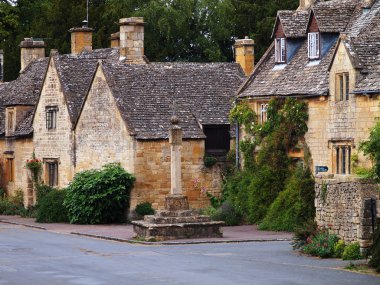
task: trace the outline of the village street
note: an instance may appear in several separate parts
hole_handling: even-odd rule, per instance
[[[347,272],[340,269],[349,263],[333,259],[323,260],[302,256],[292,251],[289,242],[263,242],[218,244],[155,246],[133,245],[126,243],[108,241],[38,230],[15,225],[0,224],[0,284],[89,284],[93,285],[102,284],[199,284],[261,284],[266,285],[279,284],[283,285],[310,284],[346,284],[380,284],[380,278]]]

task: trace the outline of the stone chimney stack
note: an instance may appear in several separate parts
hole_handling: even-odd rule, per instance
[[[240,64],[240,65],[247,76],[251,74],[254,68],[254,40],[250,39],[246,36],[245,39],[238,39],[236,40],[234,45],[235,55],[235,62]]]
[[[83,21],[82,26],[83,27],[72,28],[68,31],[71,33],[71,53],[72,55],[76,55],[80,53],[85,50],[88,51],[92,51],[92,37],[93,29],[89,28],[86,21]]]
[[[120,27],[120,60],[126,59],[128,63],[140,64],[145,63],[144,58],[144,19],[141,17],[132,17],[130,18],[124,18],[120,19],[119,23]]]
[[[3,70],[4,63],[3,50],[0,50],[0,85],[4,80],[4,70],[3,72],[4,68]]]
[[[111,42],[111,48],[119,48],[120,46],[120,32],[115,33],[111,34],[111,38],[110,36]]]
[[[31,38],[26,38],[21,42],[20,46],[21,50],[21,73],[29,64],[29,63],[35,59],[44,58],[45,56],[45,48],[46,46],[44,41]]]
[[[376,0],[364,0],[363,3],[363,8],[367,8],[367,9],[371,8],[375,1]]]
[[[318,0],[300,0],[300,4],[298,10],[306,10],[310,8],[315,2],[320,1]]]

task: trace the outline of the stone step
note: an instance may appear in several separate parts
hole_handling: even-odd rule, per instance
[[[149,216],[145,216],[144,219],[145,222],[153,224],[169,224],[190,223],[199,223],[210,222],[211,220],[212,219],[208,216],[203,216],[195,215],[197,216],[192,215],[192,216],[169,217],[155,216],[151,215]]]
[[[184,210],[176,211],[163,210],[159,211],[156,211],[156,212],[155,216],[160,217],[188,217],[196,215],[199,215],[199,211],[193,210]]]

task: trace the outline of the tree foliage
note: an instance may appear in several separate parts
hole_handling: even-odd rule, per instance
[[[89,24],[94,30],[93,44],[94,48],[108,47],[110,34],[118,31],[118,19],[133,16],[143,16],[146,22],[145,39],[145,53],[151,61],[233,61],[232,47],[235,38],[252,37],[256,42],[256,60],[258,60],[271,42],[271,35],[276,14],[278,9],[295,9],[300,1],[296,0],[171,0],[90,0],[89,11]],[[23,38],[28,37],[43,38],[47,44],[47,53],[51,48],[58,49],[60,53],[68,53],[70,49],[70,36],[68,32],[69,28],[80,26],[82,21],[86,18],[86,0],[0,0],[0,49],[4,49],[5,55],[5,79],[10,80],[17,77],[19,70],[19,51],[17,47]]]

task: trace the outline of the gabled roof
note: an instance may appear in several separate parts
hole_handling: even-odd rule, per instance
[[[57,69],[60,81],[66,101],[71,122],[74,126],[78,118],[80,110],[90,85],[96,69],[98,61],[103,59],[106,60],[119,60],[119,50],[109,48],[107,49],[102,49],[91,51],[85,51],[80,54],[75,56],[71,55],[62,55],[54,56],[53,59]]]
[[[306,29],[309,17],[309,11],[299,10],[295,11],[285,10],[281,10],[283,11],[278,11],[276,21],[272,35],[272,39],[274,37],[279,24],[283,24],[282,25],[286,38],[295,38],[306,37]]]
[[[4,135],[5,131],[5,110],[6,106],[25,105],[35,105],[38,99],[39,95],[42,85],[44,76],[47,68],[48,60],[47,58],[32,61],[25,69],[16,80],[2,84],[0,86],[0,135]],[[18,130],[17,134],[22,135],[31,133],[30,132],[31,125],[29,129],[25,128]]]
[[[313,61],[309,62],[307,47],[307,41],[305,40],[291,61],[285,65],[279,65],[275,63],[274,46],[269,51],[267,59],[255,70],[250,79],[250,83],[240,92],[238,97],[259,97],[282,96],[317,96],[328,95],[329,85],[329,80],[328,69],[336,46],[332,46],[328,52],[321,61]]]
[[[361,0],[330,0],[332,1],[320,2],[315,3],[312,7],[312,11],[316,18],[320,32],[329,33],[336,33],[343,32],[350,21],[353,14],[359,3],[361,3]]]
[[[137,139],[167,139],[170,125],[170,118],[174,111],[181,120],[180,125],[183,129],[184,138],[205,138],[201,125],[216,124],[229,124],[228,116],[234,93],[245,78],[244,74],[238,64],[232,63],[154,63],[146,65],[130,65],[121,63],[103,62],[102,67],[112,93],[122,116],[131,133],[135,135]]]

